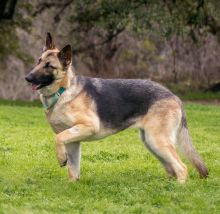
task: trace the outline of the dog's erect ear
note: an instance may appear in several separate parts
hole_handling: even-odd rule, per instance
[[[72,58],[72,54],[71,45],[67,45],[58,53],[58,57],[61,63],[64,67],[68,67],[71,63]]]
[[[46,44],[44,50],[44,51],[49,50],[55,49],[55,45],[54,45],[52,37],[50,33],[48,31],[47,33],[46,40]]]

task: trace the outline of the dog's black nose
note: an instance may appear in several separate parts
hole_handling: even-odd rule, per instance
[[[31,73],[29,74],[25,77],[25,80],[29,82],[33,82],[34,79],[34,75]]]

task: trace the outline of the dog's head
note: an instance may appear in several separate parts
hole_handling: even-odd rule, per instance
[[[59,83],[63,80],[66,75],[68,70],[71,65],[72,57],[71,48],[70,44],[66,46],[60,51],[56,48],[54,44],[51,36],[50,33],[47,33],[46,42],[43,52],[37,63],[27,76],[25,77],[26,81],[27,81],[32,84],[32,89],[35,90],[47,91],[48,93],[53,92],[52,88],[56,88],[59,87]]]

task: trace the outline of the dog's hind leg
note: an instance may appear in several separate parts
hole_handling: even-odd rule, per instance
[[[67,164],[69,176],[70,181],[74,181],[79,180],[80,176],[80,163],[81,155],[80,142],[75,142],[71,143],[65,144],[67,156]]]
[[[145,131],[141,130],[141,137],[143,141],[145,146],[158,158],[165,168],[169,176],[174,177],[176,177],[178,181],[182,183],[186,180],[187,176],[187,169],[180,159],[173,146],[169,141],[170,140],[161,136],[155,136],[146,134]]]
[[[155,105],[148,113],[143,120],[142,128],[141,133],[141,137],[145,145],[160,161],[164,166],[168,174],[173,177],[176,177],[179,182],[184,182],[187,177],[187,169],[179,157],[175,149],[175,145],[177,138],[177,133],[178,133],[181,120],[181,111],[176,102],[171,100],[172,101],[164,101],[164,103],[160,103]]]

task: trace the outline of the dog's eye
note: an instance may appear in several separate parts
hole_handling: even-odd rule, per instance
[[[48,61],[44,66],[44,68],[49,68],[50,67],[50,63]]]
[[[56,69],[56,67],[55,67],[48,62],[47,62],[44,67],[45,68],[49,68]]]

